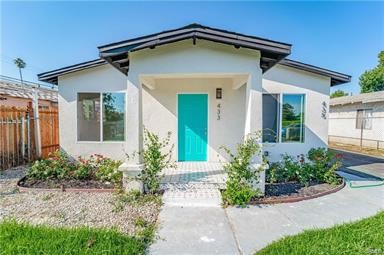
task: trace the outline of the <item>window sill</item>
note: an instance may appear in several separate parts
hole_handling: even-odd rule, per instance
[[[126,141],[76,141],[76,144],[119,144],[126,143]]]

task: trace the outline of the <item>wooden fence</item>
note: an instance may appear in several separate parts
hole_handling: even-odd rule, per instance
[[[0,106],[0,169],[5,169],[30,162],[40,157],[47,157],[49,153],[59,149],[58,112],[57,108],[53,108],[45,110],[39,110],[39,119],[41,143],[41,147],[38,151],[36,147],[35,120],[31,103],[30,106],[26,108],[21,108]],[[37,155],[39,150],[41,151],[41,155]]]

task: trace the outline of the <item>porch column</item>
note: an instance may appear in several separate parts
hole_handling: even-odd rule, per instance
[[[123,172],[123,187],[126,191],[137,190],[141,192],[144,190],[143,183],[139,178],[139,174],[143,171],[144,166],[140,152],[142,151],[143,143],[143,135],[142,112],[142,86],[137,75],[133,74],[128,74],[127,84],[126,113],[125,121],[126,120],[125,152],[128,156],[125,161],[118,169]]]
[[[250,74],[248,80],[246,90],[246,114],[245,133],[245,137],[249,134],[253,134],[257,132],[261,132],[262,128],[262,74],[261,70]],[[259,189],[263,194],[265,190],[265,171],[263,170],[259,175],[259,182],[253,184],[255,189]],[[255,169],[257,169],[262,166],[262,154],[255,156],[252,160],[252,164]],[[262,146],[262,140],[260,136],[260,146]]]

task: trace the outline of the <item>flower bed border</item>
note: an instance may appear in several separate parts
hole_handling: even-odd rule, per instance
[[[114,188],[112,189],[106,189],[88,188],[90,189],[84,188],[50,188],[52,189],[46,188],[39,188],[25,187],[20,185],[20,182],[26,179],[26,176],[22,177],[17,183],[17,186],[20,192],[37,191],[47,191],[66,192],[88,192],[103,193],[107,192],[111,193],[116,191],[118,190]]]
[[[342,183],[334,188],[329,190],[312,195],[308,196],[288,197],[282,198],[278,197],[271,199],[269,198],[268,200],[264,198],[259,199],[254,201],[251,201],[250,205],[265,204],[274,204],[289,203],[298,202],[306,200],[308,200],[320,197],[334,193],[339,191],[344,188],[346,184],[344,178],[342,178]]]

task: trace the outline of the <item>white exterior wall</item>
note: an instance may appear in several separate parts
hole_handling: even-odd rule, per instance
[[[233,47],[199,40],[195,46],[189,40],[184,42],[176,43],[151,49],[135,52],[130,55],[130,67],[128,78],[132,83],[139,83],[142,76],[154,76],[161,77],[156,81],[154,90],[143,88],[143,124],[152,131],[164,136],[170,130],[173,134],[173,141],[175,145],[175,159],[177,159],[177,101],[176,103],[177,93],[209,93],[208,150],[208,161],[217,161],[223,159],[223,154],[219,148],[222,144],[232,148],[236,143],[241,142],[247,132],[261,129],[261,90],[262,75],[259,65],[260,57],[259,52],[245,49],[237,49]],[[217,78],[219,75],[244,74],[250,76],[249,90],[253,92],[253,104],[250,109],[254,112],[252,122],[246,131],[246,106],[249,96],[246,92],[247,85],[237,90],[233,90],[230,84],[231,78],[223,79]],[[222,117],[220,121],[216,120],[216,107],[215,90],[218,86],[223,88]]]
[[[190,41],[186,41],[135,52],[130,55],[130,67],[128,78],[111,66],[105,65],[88,69],[59,77],[59,99],[60,144],[62,149],[74,157],[85,156],[95,153],[118,159],[125,159],[125,153],[131,153],[141,147],[140,137],[142,124],[152,131],[164,137],[169,130],[173,133],[172,141],[175,145],[175,160],[177,156],[177,93],[209,93],[208,152],[208,160],[214,162],[225,159],[223,153],[218,147],[225,145],[233,149],[234,145],[242,140],[245,133],[262,130],[262,92],[271,93],[298,93],[306,95],[305,124],[305,143],[290,143],[264,144],[264,150],[270,151],[270,158],[274,161],[279,159],[281,154],[286,152],[295,155],[307,152],[311,147],[327,146],[328,120],[322,118],[323,102],[328,106],[330,78],[278,65],[269,70],[262,76],[259,64],[260,57],[259,52],[202,41],[198,41],[196,46]],[[127,92],[126,142],[77,142],[77,92],[103,92]],[[232,79],[228,77],[232,74],[243,74],[249,76],[247,84],[236,90],[232,89]],[[154,90],[141,86],[141,78],[147,75],[157,77]],[[214,90],[219,87],[223,89],[223,97],[221,101],[221,120],[217,120],[217,102]],[[225,78],[219,76],[225,74]]]
[[[177,134],[178,130],[177,107],[177,95],[180,93],[195,93],[208,94],[208,161],[216,162],[225,160],[225,154],[220,146],[225,145],[233,149],[235,144],[241,141],[244,135],[245,121],[245,86],[237,90],[232,90],[232,83],[230,79],[210,78],[212,79],[204,78],[182,79],[163,79],[156,83],[156,90],[150,90],[144,87],[143,96],[143,119],[144,125],[147,129],[163,136],[165,136],[168,131],[172,132],[171,142],[175,145],[174,154],[174,159],[177,160]],[[223,98],[220,100],[216,99],[216,88],[223,88]],[[217,105],[221,103],[220,114],[220,120],[217,119]]]
[[[384,141],[384,102],[377,102],[375,103],[368,103],[364,104],[360,103],[341,105],[331,106],[330,112],[329,125],[329,133],[331,141],[345,143],[347,144],[360,145],[361,130],[356,128],[356,118],[358,109],[373,109],[372,118],[372,129],[363,129],[363,139],[368,139]],[[377,142],[371,141],[364,141],[362,145],[377,148]],[[379,146],[382,148],[384,143],[380,143]],[[354,139],[347,139],[349,138],[356,138]]]
[[[329,107],[330,79],[326,77],[288,67],[280,65],[277,65],[266,72],[263,77],[263,92],[266,93],[278,94],[283,93],[290,94],[305,94],[305,111],[304,115],[305,119],[305,135],[303,143],[264,143],[263,150],[269,152],[269,157],[271,161],[276,161],[280,159],[281,154],[287,153],[293,156],[301,154],[306,154],[312,147],[326,147],[328,136],[328,118],[322,118],[323,106],[323,101]],[[328,108],[327,113],[328,116]]]
[[[58,93],[59,115],[59,123],[60,145],[61,149],[73,157],[83,156],[88,157],[92,154],[96,153],[117,159],[125,159],[124,148],[125,142],[83,142],[77,141],[77,93],[82,92],[126,92],[127,84],[126,76],[108,64],[59,77],[59,89]]]
[[[125,153],[131,154],[142,146],[140,137],[142,124],[152,131],[165,136],[167,131],[172,131],[175,145],[175,160],[177,156],[177,127],[176,112],[177,106],[176,97],[177,93],[198,92],[209,94],[208,161],[216,161],[224,159],[219,147],[223,144],[232,147],[242,140],[246,131],[261,130],[261,83],[262,75],[259,65],[260,55],[258,51],[239,49],[224,45],[199,40],[197,45],[193,45],[191,41],[187,41],[140,51],[130,54],[130,68],[128,78],[108,64],[65,75],[59,77],[59,102],[60,144],[62,149],[74,157],[85,156],[97,153],[116,159],[125,159]],[[79,92],[127,92],[126,131],[127,135],[126,142],[77,142],[77,96]],[[179,78],[165,79],[156,83],[156,90],[142,89],[140,77],[144,75],[157,75],[178,76]],[[236,90],[232,89],[230,74],[239,74],[250,75],[248,84]],[[223,92],[221,121],[216,120],[217,102],[214,95],[216,87],[221,87]],[[251,106],[247,108],[252,112],[252,122],[246,127],[246,115],[247,103]],[[179,79],[182,75],[188,75],[188,78]],[[142,114],[140,108],[141,102],[143,106]],[[217,78],[225,74],[226,78]],[[205,78],[195,78],[200,76]]]

